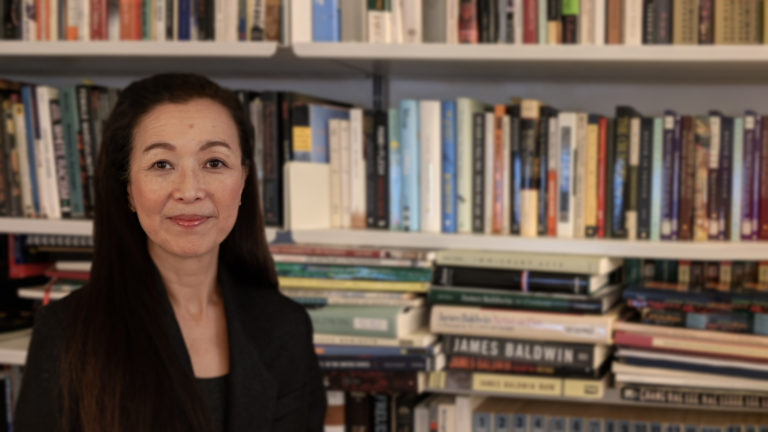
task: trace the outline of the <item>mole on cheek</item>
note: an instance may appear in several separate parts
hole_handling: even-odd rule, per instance
[[[194,127],[194,124],[189,124],[188,128],[189,127],[191,129],[195,128]]]

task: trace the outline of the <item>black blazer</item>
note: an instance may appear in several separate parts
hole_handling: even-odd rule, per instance
[[[228,418],[227,430],[231,432],[254,431],[322,431],[326,406],[325,392],[322,383],[322,378],[312,343],[312,324],[304,308],[272,289],[262,289],[237,282],[220,271],[219,278],[226,315],[230,355]],[[57,388],[58,378],[57,366],[66,325],[73,313],[73,299],[66,298],[41,308],[37,315],[27,359],[15,417],[15,430],[19,432],[38,431],[55,432],[58,419]],[[178,324],[168,303],[168,310],[171,317],[168,328],[182,367],[186,368],[192,376],[192,365]],[[77,291],[69,297],[85,294]]]

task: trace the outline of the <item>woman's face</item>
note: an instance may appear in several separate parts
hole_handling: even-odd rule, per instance
[[[234,226],[247,173],[241,163],[241,153],[237,128],[229,112],[221,105],[209,99],[196,99],[182,104],[169,103],[157,106],[141,118],[134,131],[129,174],[128,199],[148,237],[150,251],[180,257],[198,257],[218,253],[218,247]]]

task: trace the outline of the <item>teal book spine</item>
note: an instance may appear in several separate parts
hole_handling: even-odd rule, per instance
[[[327,306],[315,309],[307,309],[312,323],[315,333],[328,334],[375,337],[394,338],[398,336],[396,325],[398,315],[402,309],[401,307],[383,307]]]
[[[652,180],[651,206],[650,240],[655,241],[660,240],[661,208],[662,195],[663,157],[663,118],[658,117],[654,119],[652,161],[652,172],[651,176]]]
[[[741,241],[741,214],[743,194],[742,181],[743,183],[743,152],[744,146],[743,135],[744,119],[740,117],[736,117],[733,123],[733,147],[731,169],[732,167],[731,184],[732,192],[730,225],[730,241]]]
[[[420,174],[419,169],[420,165],[419,132],[419,110],[418,101],[414,99],[407,99],[400,102],[400,134],[402,153],[402,212],[404,231],[420,232]]]
[[[77,106],[76,91],[74,87],[61,88],[59,93],[60,99],[62,118],[62,125],[65,144],[67,177],[69,185],[70,194],[71,216],[74,218],[81,218],[85,217],[85,211],[83,197],[83,190],[82,173],[80,161],[80,157],[82,146],[79,135],[79,119]]]
[[[389,202],[390,230],[399,231],[403,231],[402,206],[402,148],[400,142],[399,113],[397,108],[392,108],[388,110],[389,160]]]

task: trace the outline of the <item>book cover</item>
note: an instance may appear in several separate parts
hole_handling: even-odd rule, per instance
[[[449,233],[453,233],[457,232],[457,136],[456,101],[449,100],[441,102],[442,152],[441,201],[442,225],[442,232]]]
[[[402,201],[403,205],[402,214],[404,231],[417,232],[421,230],[420,217],[420,189],[419,185],[420,173],[419,126],[419,118],[418,101],[411,99],[407,99],[400,102],[400,134],[402,153]]]
[[[312,5],[312,31],[313,41],[318,42],[336,42],[340,41],[340,13],[338,0],[313,0]],[[250,40],[262,40],[259,38],[253,38]]]

